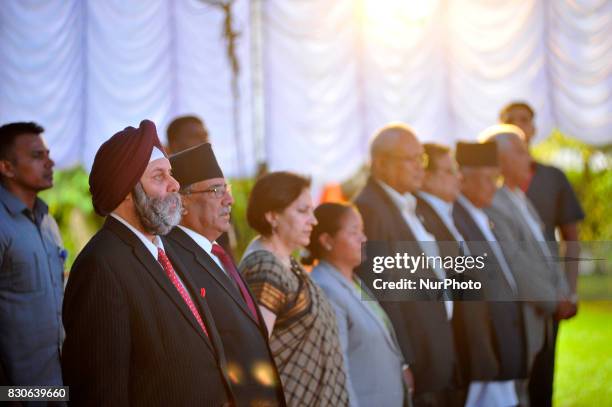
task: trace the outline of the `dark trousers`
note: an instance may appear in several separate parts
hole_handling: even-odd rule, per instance
[[[530,405],[540,407],[552,407],[553,388],[556,342],[559,325],[559,321],[555,320],[553,322],[552,336],[540,352],[536,355],[530,376],[528,389],[529,393]]]

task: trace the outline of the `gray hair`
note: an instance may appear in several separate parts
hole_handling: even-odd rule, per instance
[[[174,227],[179,224],[181,219],[182,205],[179,193],[170,193],[167,197],[163,198],[150,197],[144,190],[142,184],[138,181],[132,192],[134,204],[139,219],[146,232],[156,235],[165,235]]]
[[[522,141],[526,139],[524,132],[517,126],[510,124],[499,124],[486,128],[478,137],[478,141],[482,143],[495,141],[499,152],[505,151],[510,146],[513,139],[518,139]]]

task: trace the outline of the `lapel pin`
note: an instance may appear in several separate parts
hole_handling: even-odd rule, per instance
[[[200,287],[200,294],[202,298],[204,298],[206,294],[206,289],[202,287],[201,289]]]

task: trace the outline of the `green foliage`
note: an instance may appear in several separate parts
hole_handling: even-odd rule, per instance
[[[596,147],[568,137],[558,131],[554,131],[549,138],[532,148],[532,153],[538,160],[556,165],[562,160],[558,158],[564,154],[580,159],[581,166],[565,166],[564,170],[575,190],[586,215],[585,219],[580,226],[580,235],[582,241],[607,241],[612,240],[612,163],[612,149],[611,145]]]
[[[242,179],[235,179],[230,181],[232,188],[232,192],[235,202],[232,208],[232,213],[233,235],[231,239],[234,251],[235,259],[239,261],[249,242],[256,236],[256,232],[249,227],[246,218],[246,210],[250,193],[255,181],[251,178],[246,178]]]
[[[97,216],[93,210],[88,184],[88,175],[81,166],[66,170],[54,172],[54,187],[40,194],[41,198],[48,204],[50,212],[57,221],[68,256],[65,270],[69,270],[77,254],[101,225],[103,219]]]

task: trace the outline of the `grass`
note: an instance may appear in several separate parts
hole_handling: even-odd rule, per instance
[[[586,301],[580,303],[579,314],[574,318],[562,323],[557,344],[556,365],[554,389],[554,403],[555,407],[612,406],[612,301]]]

